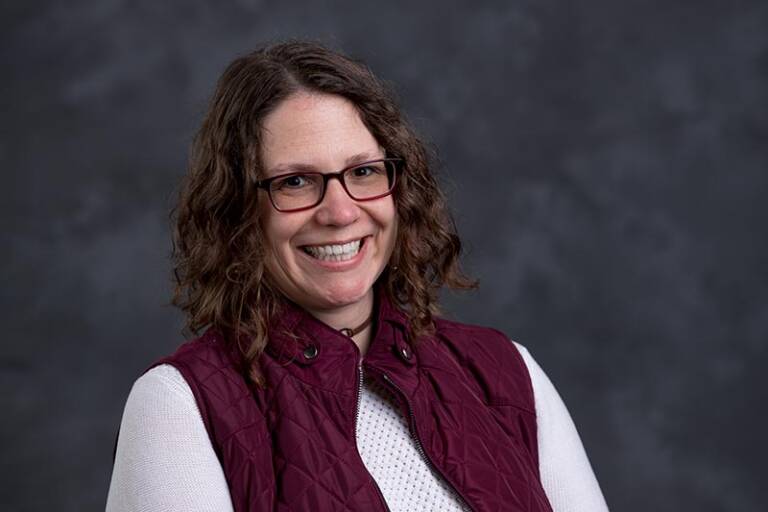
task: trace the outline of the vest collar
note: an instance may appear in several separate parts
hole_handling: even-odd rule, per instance
[[[406,334],[407,314],[389,300],[383,286],[376,284],[375,289],[373,335],[366,354],[362,358],[357,346],[353,340],[314,317],[295,303],[287,302],[271,326],[269,340],[266,351],[280,363],[296,367],[296,376],[308,383],[325,388],[349,387],[347,379],[341,377],[351,371],[356,372],[355,366],[358,361],[364,364],[367,369],[386,373],[398,380],[398,374],[408,373],[417,364],[417,356]]]

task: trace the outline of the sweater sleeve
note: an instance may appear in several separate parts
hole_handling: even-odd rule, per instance
[[[108,494],[106,512],[149,512],[182,510],[192,512],[231,512],[233,508],[223,470],[213,449],[192,392],[182,375],[172,365],[160,365],[143,374],[135,383],[128,397],[121,422],[113,472]]]
[[[532,380],[537,418],[537,433],[541,482],[554,512],[607,512],[608,508],[597,481],[573,421],[564,403],[550,380],[525,347],[515,343],[525,362]]]

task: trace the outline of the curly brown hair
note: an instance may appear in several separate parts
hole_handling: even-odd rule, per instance
[[[356,106],[364,123],[388,156],[403,158],[406,165],[394,193],[399,228],[395,247],[388,266],[377,281],[392,302],[407,312],[409,337],[413,340],[434,331],[433,315],[440,313],[436,297],[441,286],[465,290],[478,286],[461,272],[457,264],[462,245],[442,194],[432,174],[426,147],[407,124],[388,88],[365,65],[315,42],[292,41],[264,47],[232,61],[220,78],[201,127],[192,144],[188,174],[183,181],[177,206],[170,212],[174,225],[172,258],[174,265],[175,289],[172,303],[187,315],[186,334],[197,333],[207,327],[215,327],[242,353],[250,380],[258,386],[266,386],[257,361],[268,341],[268,326],[285,299],[270,280],[264,264],[264,237],[259,223],[258,190],[253,184],[263,176],[260,160],[262,121],[281,101],[301,91],[340,95]]]

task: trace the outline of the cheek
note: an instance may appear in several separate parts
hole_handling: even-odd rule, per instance
[[[302,212],[296,212],[287,214],[274,211],[267,214],[263,218],[262,228],[265,238],[266,260],[267,268],[273,272],[286,271],[294,266],[297,258],[295,245],[306,232],[311,229],[312,223],[311,215],[306,215]]]
[[[291,218],[281,214],[272,208],[269,204],[262,205],[261,212],[261,219],[260,223],[264,236],[269,247],[273,249],[280,245],[290,234]]]

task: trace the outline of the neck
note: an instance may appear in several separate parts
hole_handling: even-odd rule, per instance
[[[308,310],[309,313],[316,318],[334,329],[340,330],[345,328],[354,329],[361,325],[372,315],[374,307],[374,294],[372,288],[361,301],[337,308],[326,310]],[[373,331],[373,322],[352,337],[352,339],[356,344],[360,350],[361,355],[365,354],[370,343]]]

